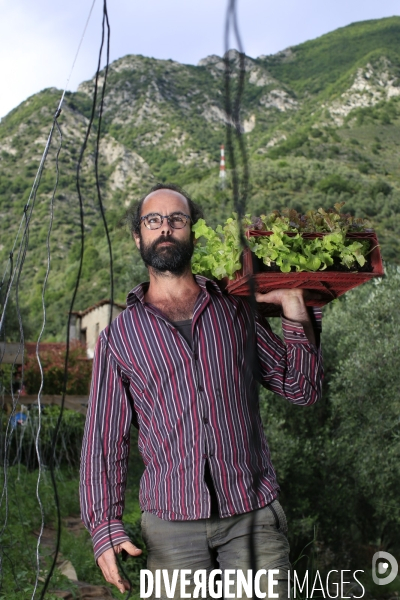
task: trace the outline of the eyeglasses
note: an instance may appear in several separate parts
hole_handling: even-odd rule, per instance
[[[147,215],[141,217],[140,220],[144,222],[145,226],[149,229],[153,230],[158,229],[162,226],[163,221],[166,217],[168,223],[171,228],[176,229],[181,229],[185,227],[187,223],[190,219],[190,216],[180,212],[176,212],[169,215],[162,215],[158,213],[150,213]]]

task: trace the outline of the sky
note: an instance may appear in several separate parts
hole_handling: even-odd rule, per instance
[[[96,70],[101,34],[103,0],[96,0],[86,32],[72,74],[71,70],[93,0],[69,0],[65,3],[54,0],[0,0],[0,118],[32,94],[50,86],[75,91],[79,83],[92,77]],[[227,0],[106,0],[111,30],[111,61],[129,54],[140,54],[161,59],[172,59],[182,63],[197,64],[200,59],[212,54],[222,55],[224,51],[224,26]],[[400,2],[396,0],[272,0],[237,0],[239,27],[245,52],[252,57],[271,54],[357,21],[400,15]],[[231,40],[230,47],[236,46]]]

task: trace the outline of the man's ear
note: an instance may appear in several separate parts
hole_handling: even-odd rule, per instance
[[[132,236],[138,249],[139,251],[140,249],[140,237],[137,233],[133,232],[132,231]]]

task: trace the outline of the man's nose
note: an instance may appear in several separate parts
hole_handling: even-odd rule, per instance
[[[170,225],[167,217],[163,217],[161,228],[161,233],[164,235],[171,235],[172,233],[172,229]]]

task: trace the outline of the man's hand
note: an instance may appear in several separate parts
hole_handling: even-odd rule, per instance
[[[283,312],[285,317],[291,320],[301,322],[308,319],[308,314],[304,298],[305,294],[305,290],[298,288],[293,288],[291,289],[279,289],[263,294],[256,292],[255,297],[257,302],[261,302],[278,305],[282,306]]]
[[[315,336],[312,325],[305,302],[305,298],[313,297],[320,298],[319,294],[313,294],[305,290],[298,288],[290,289],[279,289],[263,294],[256,292],[255,297],[257,302],[261,302],[271,304],[280,305],[285,317],[290,320],[300,322],[303,326],[306,335],[311,344],[316,344]]]
[[[123,593],[131,588],[128,581],[122,579],[118,570],[115,554],[120,554],[124,549],[130,556],[139,556],[142,552],[142,550],[133,545],[131,542],[127,541],[110,548],[102,553],[98,559],[98,564],[102,571],[104,577],[107,582],[115,585],[121,593]]]

